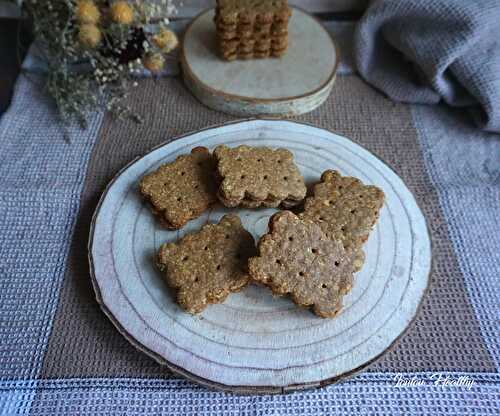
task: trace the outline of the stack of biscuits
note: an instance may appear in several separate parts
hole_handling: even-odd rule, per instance
[[[221,144],[211,154],[207,148],[199,147],[145,176],[141,181],[140,190],[163,226],[169,229],[179,229],[218,201],[228,208],[238,207],[253,209],[261,207],[279,207],[283,209],[270,218],[268,232],[261,238],[256,247],[251,234],[245,230],[238,216],[233,214],[225,215],[218,224],[206,224],[200,231],[187,235],[176,243],[164,244],[159,250],[157,263],[169,286],[176,291],[178,304],[189,313],[200,313],[208,304],[223,302],[228,295],[241,289],[252,281],[268,287],[276,295],[290,297],[297,305],[310,308],[320,317],[333,317],[341,310],[343,297],[351,290],[355,273],[362,268],[365,256],[362,248],[377,220],[384,201],[384,193],[377,187],[363,184],[359,179],[342,176],[338,171],[326,170],[314,186],[310,195],[306,198],[307,188],[290,150],[262,147],[238,146],[233,149]],[[296,212],[303,201],[301,213],[288,211],[292,206]]]
[[[220,56],[227,61],[239,59],[253,59],[284,56],[288,46],[288,23],[291,13],[287,0],[217,0],[215,19]]]

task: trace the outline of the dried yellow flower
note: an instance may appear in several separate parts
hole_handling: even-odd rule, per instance
[[[177,36],[173,31],[163,28],[153,37],[153,43],[158,47],[164,52],[167,53],[173,50],[177,47],[179,42]]]
[[[78,37],[79,37],[79,42],[84,46],[88,48],[94,48],[101,42],[102,36],[101,32],[97,26],[93,24],[84,24],[80,26]]]
[[[146,55],[143,59],[143,64],[146,69],[153,73],[159,73],[164,67],[165,61],[164,57],[160,54],[156,53],[157,54],[150,54]]]
[[[131,6],[125,1],[116,1],[111,5],[110,10],[110,16],[113,21],[117,23],[128,25],[132,23],[134,19],[134,12]]]
[[[78,22],[83,23],[92,24],[96,24],[99,22],[101,15],[99,10],[95,3],[91,0],[79,0],[76,5],[76,18]]]

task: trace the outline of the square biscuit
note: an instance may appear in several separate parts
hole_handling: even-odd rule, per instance
[[[242,227],[239,217],[233,214],[224,216],[218,224],[207,224],[200,231],[186,236],[176,243],[167,243],[160,248],[157,258],[157,265],[163,273],[167,284],[176,291],[177,302],[186,311],[193,314],[201,312],[208,304],[219,303],[223,302],[230,293],[238,291],[248,284],[249,278],[247,271],[247,262],[249,257],[255,253],[254,237]]]
[[[341,242],[327,238],[318,225],[311,221],[301,219],[290,211],[281,211],[274,215],[269,221],[269,232],[261,238],[258,244],[259,255],[249,259],[249,273],[253,280],[270,288],[275,295],[289,295],[296,304],[305,307],[312,307],[314,313],[322,317],[333,317],[339,312],[342,306],[342,297],[352,288],[353,274],[353,255],[345,250]]]
[[[230,148],[224,145],[220,145],[213,152],[217,165],[217,176],[220,182],[218,197],[223,204],[230,207],[254,205],[251,207],[262,206],[277,206],[284,203],[289,207],[299,204],[305,198],[306,190],[304,180],[294,162],[292,153],[285,149],[273,149],[265,147],[251,147],[244,145],[234,148]]]
[[[238,24],[267,24],[275,22],[282,22],[286,21],[290,18],[291,12],[287,0],[217,0],[216,5],[216,19],[227,25]]]
[[[384,202],[384,192],[376,186],[365,185],[357,178],[343,176],[337,171],[327,170],[322,174],[320,182],[314,186],[312,197],[306,197],[304,211],[299,217],[316,222],[328,237],[342,242],[345,249],[356,252],[356,270],[360,270],[364,261],[364,255],[362,248],[378,218]]]
[[[222,58],[226,60],[243,59],[252,59],[274,57],[280,57],[285,54],[288,46],[288,22],[291,15],[291,11],[286,0],[218,0],[214,19],[217,33],[219,52]]]
[[[284,27],[275,25],[267,26],[256,27],[246,26],[240,26],[229,29],[222,29],[219,24],[217,27],[217,37],[224,39],[231,39],[238,38],[244,40],[256,38],[269,37],[273,38],[278,37],[284,37],[288,39],[288,27],[286,26]]]
[[[260,207],[277,208],[281,205],[285,205],[285,201],[276,200],[271,198],[263,201],[249,199],[237,200],[230,200],[225,198],[218,192],[218,197],[220,201],[224,206],[229,207],[240,207],[244,208],[255,209]]]
[[[201,147],[192,149],[191,154],[179,156],[174,162],[162,165],[155,171],[143,177],[140,183],[140,192],[150,204],[153,212],[159,219],[162,225],[168,229],[178,229],[185,225],[188,221],[201,215],[209,206],[217,201],[216,193],[217,187],[214,179],[215,163],[213,158],[208,149]]]

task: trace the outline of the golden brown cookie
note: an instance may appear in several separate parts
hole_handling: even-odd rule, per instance
[[[231,200],[224,198],[225,197],[218,192],[218,197],[224,206],[229,207],[239,207],[253,209],[261,207],[277,208],[281,205],[285,206],[287,201],[282,201],[278,199],[267,199],[263,201],[249,199],[237,200]],[[292,206],[297,204],[292,204]]]
[[[247,26],[239,26],[237,30],[242,38],[256,38],[266,36],[270,36],[271,34],[272,26],[273,25],[269,24],[267,25],[255,26],[253,27],[249,25]]]
[[[287,48],[284,48],[280,50],[278,49],[273,49],[271,52],[271,56],[275,58],[280,58],[286,54]]]
[[[341,242],[327,238],[318,225],[310,221],[302,220],[290,211],[281,211],[273,216],[269,223],[269,233],[263,236],[258,243],[259,256],[249,259],[249,272],[252,279],[267,286],[277,295],[290,295],[294,302],[300,306],[311,307],[316,315],[323,317],[334,317],[342,307],[342,297],[352,288],[353,270],[353,255],[344,249]]]
[[[238,48],[237,49],[237,53],[242,54],[253,53],[254,49],[254,44],[247,44],[249,45],[240,44]]]
[[[304,219],[312,220],[318,224],[326,235],[330,238],[341,241],[346,249],[356,252],[356,270],[361,269],[364,259],[362,248],[378,218],[380,210],[384,202],[384,192],[377,187],[364,185],[358,178],[340,176],[340,172],[328,170],[322,174],[320,182],[314,186],[312,197],[306,198],[304,211],[300,216]]]
[[[215,19],[215,21],[217,32],[235,32],[239,34],[245,36],[245,34],[249,35],[253,35],[259,33],[270,33],[274,27],[276,31],[283,31],[283,28],[287,29],[287,25],[285,23],[275,24],[241,24],[226,24],[219,19]]]
[[[255,253],[254,241],[250,233],[244,229],[238,216],[232,214],[224,216],[218,224],[207,224],[199,232],[187,235],[178,242],[165,244],[160,248],[157,259],[158,266],[165,275],[166,282],[172,288],[176,290],[178,304],[189,313],[200,313],[208,304],[221,303],[232,292],[238,291],[248,284],[249,278],[247,271],[247,259]]]
[[[240,45],[235,49],[228,48],[220,50],[220,56],[224,59],[229,61],[239,59],[243,60],[256,59],[260,59],[272,57],[275,58],[279,58],[285,55],[287,51],[287,46],[281,47],[270,47],[261,49],[254,46],[250,46]]]
[[[236,24],[227,24],[223,23],[220,19],[215,18],[214,20],[216,27],[217,33],[227,33],[232,32],[236,33],[238,29],[238,25]]]
[[[286,0],[217,0],[216,13],[216,18],[226,24],[244,23],[251,24],[257,23],[262,24],[287,21],[291,15],[291,11]]]
[[[192,149],[191,154],[179,156],[174,162],[162,165],[155,171],[143,177],[140,183],[140,192],[150,204],[153,213],[157,215],[163,225],[169,229],[179,229],[190,220],[199,216],[212,204],[216,202],[216,183],[213,178],[215,166],[214,159],[207,149],[202,146]]]
[[[288,21],[276,21],[272,24],[271,28],[271,32],[273,35],[286,34],[287,34],[288,30]]]
[[[288,37],[284,36],[286,37],[274,37],[271,41],[271,46],[273,50],[282,50],[287,48],[288,46]]]
[[[249,51],[244,48],[238,48],[237,50],[224,52],[220,54],[222,58],[228,61],[233,61],[238,59],[242,60],[259,59],[267,58],[271,57],[276,58],[280,58],[286,54],[287,49],[276,50],[272,49],[263,52],[255,51]]]
[[[249,53],[254,52],[256,41],[253,39],[242,40],[238,38],[228,40],[221,40],[220,45],[220,50],[224,53],[238,52],[239,53]]]
[[[217,36],[219,40],[219,47],[221,47],[221,40],[229,40],[237,38],[240,36],[238,32],[234,31],[235,32],[219,32],[218,31]]]
[[[227,60],[242,59],[252,59],[283,56],[288,45],[288,23],[291,13],[286,0],[218,0],[214,19],[218,36],[219,52],[222,58]]]
[[[270,51],[271,47],[271,39],[269,38],[263,38],[256,41],[255,46],[254,48],[256,52],[266,52]]]
[[[238,54],[235,50],[234,52],[221,52],[220,55],[223,59],[229,61],[233,61],[238,59]]]
[[[288,32],[287,28],[283,29],[274,29],[274,26],[269,28],[263,27],[262,28],[242,29],[238,28],[237,32],[237,36],[243,39],[249,39],[254,38],[256,39],[266,37],[274,38],[279,37],[284,37],[288,38]]]
[[[241,42],[239,38],[232,38],[234,39],[226,40],[221,40],[220,44],[222,52],[231,52],[235,51],[239,47]],[[252,44],[252,48],[253,50],[253,46]]]
[[[263,51],[255,50],[253,54],[253,57],[256,59],[262,59],[267,58],[271,56],[271,50],[265,50]]]
[[[233,207],[246,202],[250,202],[264,206],[276,206],[285,201],[290,206],[299,204],[306,195],[306,187],[304,181],[293,159],[293,154],[285,149],[273,149],[265,147],[251,147],[243,145],[235,148],[230,148],[224,145],[220,145],[213,151],[217,162],[217,175],[220,182],[218,193],[221,202]]]
[[[281,38],[278,38],[275,43],[270,39],[263,39],[256,41],[252,39],[247,40],[243,39],[234,38],[232,39],[221,39],[219,43],[219,50],[221,58],[228,60],[232,58],[235,59],[259,59],[271,57],[281,57],[286,53],[288,46],[288,41]]]
[[[288,40],[287,36],[280,36],[272,37],[265,35],[261,36],[255,36],[250,38],[246,38],[236,37],[229,39],[222,39],[219,41],[220,47],[223,51],[235,50],[244,47],[249,47],[253,49],[261,51],[265,51],[272,48],[275,49],[279,49],[286,48],[288,44]]]

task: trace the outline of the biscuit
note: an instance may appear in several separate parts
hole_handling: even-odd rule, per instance
[[[273,207],[285,202],[289,206],[297,205],[304,199],[306,192],[304,180],[294,162],[292,153],[285,149],[278,149],[274,150],[266,147],[251,147],[244,145],[234,148],[230,148],[224,145],[219,145],[213,153],[217,163],[217,177],[220,182],[218,196],[222,203],[232,207],[250,202],[264,206],[271,202]]]
[[[140,183],[140,192],[150,204],[153,213],[157,215],[162,225],[169,229],[179,229],[189,221],[201,215],[209,206],[217,201],[216,194],[217,187],[213,177],[215,166],[214,160],[207,149],[202,146],[192,149],[191,154],[179,156],[174,162],[162,165],[155,171],[143,177]]]
[[[226,24],[219,19],[214,19],[216,26],[218,32],[238,32],[240,33],[250,31],[253,33],[260,32],[270,33],[273,28],[277,30],[281,30],[288,27],[285,23],[275,24],[270,23],[266,24],[242,24],[244,23],[236,24]]]
[[[239,45],[239,47],[233,52],[237,52],[238,54],[242,54],[253,53],[254,49],[254,45],[250,44],[252,45]]]
[[[221,51],[225,52],[238,51],[248,50],[249,52],[253,52],[256,47],[256,40],[254,39],[243,40],[236,38],[229,40],[221,40],[220,47]]]
[[[276,37],[271,40],[271,46],[273,50],[277,50],[286,49],[288,45],[288,38],[286,37]]]
[[[271,39],[269,38],[264,38],[262,39],[258,39],[255,44],[255,48],[254,48],[256,52],[266,52],[270,50],[271,48]]]
[[[232,200],[224,198],[225,197],[218,192],[218,197],[220,201],[224,206],[229,207],[239,207],[253,209],[261,207],[277,208],[281,205],[285,206],[287,201],[282,201],[278,199],[267,199],[263,201],[249,199],[237,200]]]
[[[282,22],[276,22],[272,24],[271,29],[271,34],[276,35],[281,35],[279,34],[286,35],[288,34],[288,21],[284,21]]]
[[[218,0],[214,19],[218,36],[219,50],[221,57],[226,60],[264,58],[271,57],[281,57],[286,51],[288,44],[288,22],[291,15],[291,11],[286,0]],[[254,47],[250,47],[250,42]]]
[[[233,214],[224,216],[218,224],[207,224],[199,232],[187,235],[176,243],[168,243],[161,246],[157,258],[157,265],[164,274],[167,284],[176,291],[177,302],[186,311],[193,314],[201,312],[208,304],[219,303],[223,302],[230,293],[238,291],[248,284],[249,278],[247,271],[247,262],[249,257],[255,254],[255,247],[253,237],[242,226],[239,217]]]
[[[287,21],[291,15],[291,11],[286,0],[217,0],[216,13],[216,19],[219,19],[226,24],[244,23],[249,24],[255,24],[256,22],[262,24]]]
[[[255,43],[255,46],[251,45],[239,44],[237,46],[233,45],[229,45],[226,47],[219,47],[221,57],[226,60],[231,60],[242,59],[242,60],[267,58],[271,57],[276,58],[280,58],[286,54],[288,46],[286,41],[285,44],[277,45],[270,44],[264,45]]]
[[[247,38],[256,37],[271,36],[272,32],[272,25],[270,24],[268,25],[264,25],[257,27],[247,26],[249,25],[243,26],[239,26],[237,29],[239,36],[243,38],[243,39]]]
[[[253,54],[253,57],[256,59],[262,59],[267,58],[271,56],[272,51],[268,50],[258,51],[260,50],[255,50]]]
[[[228,40],[224,39],[220,41],[220,46],[222,51],[225,52],[229,52],[236,51],[236,50],[240,45],[240,39],[236,38]],[[252,48],[253,50],[253,46],[252,44]]]
[[[284,49],[278,50],[272,50],[271,52],[271,56],[275,58],[280,58],[285,55],[287,49],[285,47]]]
[[[282,56],[286,53],[286,49],[279,49],[261,50],[256,50],[244,47],[240,47],[235,50],[229,50],[221,52],[221,56],[225,59],[229,59],[233,57],[236,59],[260,59],[264,58],[273,57],[278,58]]]
[[[260,37],[284,37],[288,38],[288,31],[287,27],[281,29],[274,26],[269,27],[261,27],[257,28],[253,27],[248,27],[238,27],[234,29],[228,30],[223,30],[218,28],[217,33],[218,36],[223,39],[231,39],[238,38],[243,40],[255,38]]]
[[[218,32],[217,34],[219,41],[219,48],[221,44],[220,45],[221,40],[229,40],[237,38],[239,38],[239,36],[238,32]]]
[[[342,297],[352,288],[353,274],[353,255],[344,249],[341,242],[327,238],[319,226],[311,221],[302,220],[290,211],[280,211],[271,218],[269,224],[269,233],[263,236],[258,243],[259,256],[249,259],[249,272],[252,279],[270,288],[275,295],[289,295],[296,304],[305,307],[311,307],[314,313],[322,317],[333,317],[339,312],[342,306]]]
[[[229,61],[233,61],[238,59],[238,55],[236,51],[232,52],[228,52],[226,53],[222,52],[221,54],[221,57],[225,60]]]
[[[220,42],[220,49],[223,56],[231,55],[236,53],[241,58],[245,55],[254,54],[259,56],[263,54],[267,56],[271,55],[274,52],[284,52],[287,48],[287,43],[289,41],[285,38],[278,38],[271,40],[271,38],[264,38],[256,40],[254,39],[240,39],[236,38],[228,40],[222,39]]]
[[[338,171],[327,170],[322,174],[320,182],[314,186],[312,197],[306,198],[304,211],[299,217],[313,221],[318,224],[326,235],[330,238],[341,241],[347,250],[356,252],[356,270],[361,269],[364,259],[364,254],[361,248],[368,238],[371,231],[377,220],[384,201],[384,192],[377,187],[364,185],[359,179],[351,177],[342,177]]]

